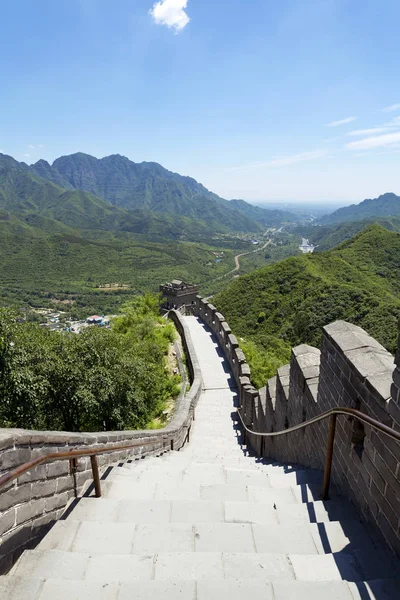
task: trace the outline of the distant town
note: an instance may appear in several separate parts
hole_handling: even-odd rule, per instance
[[[69,333],[79,333],[87,328],[92,327],[110,328],[110,320],[116,315],[109,316],[91,315],[83,320],[72,320],[67,318],[67,313],[63,311],[59,311],[55,312],[50,309],[42,308],[37,309],[31,309],[34,314],[42,317],[44,321],[40,325],[53,331],[57,331]]]

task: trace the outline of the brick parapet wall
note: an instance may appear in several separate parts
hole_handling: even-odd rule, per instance
[[[266,387],[257,392],[250,382],[251,372],[239,348],[233,347],[228,338],[232,333],[225,319],[216,309],[198,296],[194,311],[210,328],[215,335],[233,371],[246,424],[259,432],[276,432],[303,422],[334,407],[356,408],[400,432],[400,340],[394,363],[392,355],[361,328],[343,321],[338,321],[324,328],[321,350],[303,344],[293,349],[290,364],[279,369],[276,377],[269,380]],[[332,474],[333,481],[341,492],[352,500],[361,515],[381,533],[393,550],[400,554],[400,444],[367,426],[361,427],[352,418],[338,417]],[[325,420],[288,435],[264,439],[262,445],[258,436],[247,436],[254,450],[272,459],[322,469],[324,465],[329,421]]]
[[[202,379],[194,347],[187,327],[177,311],[171,311],[170,316],[173,320],[181,336],[186,353],[188,367],[191,377],[191,389],[181,400],[175,410],[172,420],[165,428],[158,430],[107,432],[93,433],[42,432],[13,429],[0,429],[0,475],[36,458],[51,453],[82,449],[91,449],[105,445],[110,446],[138,441],[155,442],[149,446],[99,456],[98,461],[101,468],[130,457],[138,458],[170,450],[172,439],[174,449],[178,449],[184,444],[193,419],[194,411],[202,389]],[[24,548],[33,546],[51,524],[61,516],[71,499],[81,492],[92,478],[90,458],[80,458],[76,474],[71,474],[69,460],[60,460],[38,466],[7,485],[0,493],[0,573],[7,571]]]

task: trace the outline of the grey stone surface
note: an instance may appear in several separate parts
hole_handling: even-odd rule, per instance
[[[132,552],[135,554],[153,554],[163,552],[190,552],[194,551],[195,545],[195,534],[194,527],[189,523],[172,523],[165,525],[158,524],[156,525],[137,525],[134,534]]]
[[[188,580],[217,579],[223,579],[223,574],[222,557],[221,553],[213,552],[199,553],[163,553],[157,555],[155,563],[155,574],[154,578],[157,580],[165,580],[170,581],[179,580],[183,581]]]
[[[193,501],[175,500],[172,502],[171,521],[173,523],[207,523],[224,522],[224,517],[223,505],[222,501]]]
[[[353,600],[349,587],[347,582],[341,581],[304,582],[298,581],[294,582],[290,581],[277,581],[273,583],[274,600]]]
[[[165,600],[196,600],[196,583],[193,581],[175,581],[171,582],[165,581],[141,581],[140,585],[128,583],[122,583],[119,588],[119,593],[118,600],[155,600],[158,598]]]
[[[3,576],[0,580],[0,598],[6,600],[38,600],[39,592],[42,586],[42,582],[38,579],[16,576],[12,577]]]
[[[72,553],[56,550],[37,550],[29,550],[25,551],[13,570],[13,575],[28,577],[49,579],[78,580],[83,579],[89,560],[89,555],[85,554]]]
[[[38,549],[41,550],[58,550],[69,551],[71,547],[81,523],[78,521],[66,520],[64,521],[57,521],[51,529],[39,544]]]
[[[314,541],[311,533],[307,524],[297,524],[294,528],[292,524],[279,524],[265,525],[255,524],[252,526],[256,548],[258,553],[270,553],[287,554],[291,553],[308,555],[317,554],[318,550]]]
[[[131,582],[151,580],[153,576],[154,562],[155,558],[151,555],[116,555],[100,555],[88,557],[87,566],[85,570],[84,580],[91,581],[110,582],[114,581],[121,582]]]
[[[251,524],[212,523],[198,523],[194,526],[195,540],[195,552],[256,552],[253,536]]]
[[[118,515],[118,522],[123,523],[154,524],[158,523],[163,524],[170,522],[171,518],[171,501],[153,500],[121,500]]]
[[[288,559],[285,555],[273,554],[249,553],[241,554],[225,553],[223,557],[225,579],[266,580],[273,581],[277,579],[293,579],[294,577],[292,568]]]
[[[278,513],[276,508],[274,508],[274,503],[266,504],[263,502],[241,502],[227,501],[224,503],[225,511],[225,521],[231,523],[245,523],[274,524],[278,524]]]
[[[274,600],[272,586],[269,581],[257,581],[232,579],[234,580],[210,581],[199,581],[197,585],[197,600],[222,600],[226,599],[233,600],[242,600],[245,598],[251,598],[251,600]]]
[[[86,553],[91,555],[98,554],[113,554],[124,555],[131,554],[135,529],[134,524],[92,522],[88,521],[81,524],[74,538],[71,548],[71,552]]]
[[[362,581],[362,576],[358,568],[358,565],[353,557],[347,554],[326,554],[324,555],[290,555],[289,557],[296,579],[303,581],[333,581],[337,580]]]
[[[37,600],[83,600],[87,599],[106,600],[116,600],[119,592],[119,585],[114,582],[110,583],[105,581],[101,582],[73,581],[65,582],[54,580],[48,580],[43,583],[42,590]]]

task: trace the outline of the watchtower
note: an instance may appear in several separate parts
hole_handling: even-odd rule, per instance
[[[173,308],[178,309],[183,306],[187,306],[194,305],[195,303],[198,292],[198,286],[190,284],[180,280],[172,280],[171,282],[160,285],[160,291],[164,299],[163,307],[167,309]]]

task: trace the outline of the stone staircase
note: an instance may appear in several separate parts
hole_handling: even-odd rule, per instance
[[[235,395],[230,374],[209,334],[194,317],[187,317],[203,374],[204,390],[198,405],[189,443],[181,451],[115,465],[103,474],[103,497],[97,500],[88,493],[75,501],[35,549],[25,551],[10,573],[0,579],[0,597],[9,600],[143,600],[161,598],[189,600],[240,599],[250,597],[254,600],[367,600],[395,600],[400,598],[400,576],[397,565],[390,554],[363,526],[350,506],[333,489],[331,501],[319,501],[322,474],[316,471],[260,461],[243,447],[234,412]]]

